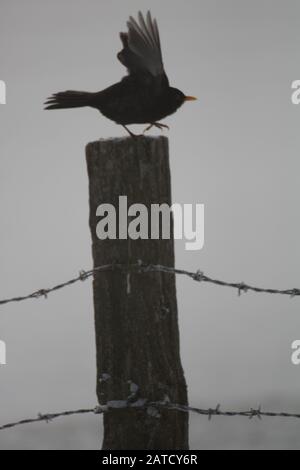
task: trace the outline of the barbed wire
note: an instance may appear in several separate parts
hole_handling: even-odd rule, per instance
[[[258,418],[260,420],[265,417],[274,417],[300,419],[300,414],[296,413],[278,412],[272,412],[262,411],[261,406],[257,409],[251,409],[243,411],[222,411],[220,404],[213,408],[204,409],[167,402],[152,402],[145,399],[140,399],[130,404],[127,400],[117,400],[108,402],[106,405],[100,405],[93,408],[82,409],[45,414],[40,414],[40,412],[36,418],[29,419],[25,419],[15,422],[5,424],[0,426],[0,431],[5,430],[19,426],[29,424],[40,422],[45,422],[49,423],[55,419],[62,417],[67,417],[76,415],[91,414],[97,415],[106,413],[113,410],[130,409],[140,409],[145,410],[147,414],[155,418],[160,418],[160,411],[162,410],[179,411],[189,413],[194,413],[199,415],[206,416],[210,421],[214,416],[233,417],[245,417],[249,419]]]
[[[45,299],[51,293],[85,280],[97,273],[111,271],[123,271],[127,273],[133,272],[138,273],[160,272],[177,275],[184,275],[192,279],[197,282],[204,282],[225,287],[230,287],[237,290],[239,296],[243,293],[250,291],[257,293],[278,294],[287,295],[293,298],[300,295],[300,288],[285,289],[263,288],[250,285],[243,282],[228,282],[210,277],[206,275],[200,270],[193,272],[187,271],[187,270],[174,268],[161,265],[149,264],[144,264],[140,260],[138,263],[129,265],[127,264],[119,264],[115,263],[111,264],[103,265],[87,271],[81,270],[78,276],[69,280],[49,288],[40,289],[30,294],[22,296],[18,296],[6,299],[0,300],[0,305],[7,304],[13,302],[17,302],[44,297]]]
[[[95,413],[95,409],[80,409],[78,410],[70,411],[66,411],[57,413],[49,414],[38,414],[38,418],[27,419],[21,420],[17,422],[10,423],[0,426],[0,431],[15,427],[22,425],[35,423],[40,422],[50,422],[55,419],[61,417],[66,417],[74,415],[85,414]]]

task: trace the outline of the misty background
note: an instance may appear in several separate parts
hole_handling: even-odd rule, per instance
[[[201,269],[206,275],[226,280],[282,289],[300,287],[299,161],[300,139],[299,129],[300,107],[291,104],[291,82],[299,78],[300,3],[296,0],[191,0],[187,1],[101,0],[0,0],[0,78],[7,83],[7,104],[0,106],[0,196],[1,233],[0,244],[0,298],[21,295],[65,281],[92,266],[91,241],[88,223],[88,183],[85,159],[85,144],[100,138],[125,135],[126,131],[90,108],[64,111],[43,111],[43,102],[51,93],[68,89],[98,91],[119,80],[127,73],[115,56],[121,47],[118,33],[126,30],[127,17],[150,8],[159,23],[165,67],[171,84],[198,98],[197,102],[185,104],[175,115],[168,118],[173,202],[205,204],[205,248],[197,252],[186,252],[183,241],[176,242],[176,266],[191,270]],[[223,409],[247,409],[261,405],[264,410],[300,412],[300,367],[291,365],[291,342],[300,338],[299,298],[247,293],[238,298],[236,290],[203,284],[178,276],[177,284],[182,360],[188,385],[190,405],[206,408],[221,404]],[[10,304],[0,308],[0,339],[7,343],[7,366],[0,366],[0,424],[45,413],[95,406],[96,371],[91,280],[52,294],[48,298]],[[299,448],[300,421],[278,418],[255,419],[214,417],[210,422],[204,417],[190,415],[190,449],[236,448]],[[103,419],[97,416],[61,418],[50,424],[35,424],[0,432],[0,449],[100,449]]]

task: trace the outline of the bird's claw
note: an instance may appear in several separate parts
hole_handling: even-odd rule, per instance
[[[145,129],[143,132],[144,133],[151,129],[153,127],[155,127],[161,130],[167,129],[168,130],[170,129],[168,125],[157,122],[153,122],[155,123],[152,123],[146,128]]]

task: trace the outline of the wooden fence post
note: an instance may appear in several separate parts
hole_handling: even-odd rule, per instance
[[[132,394],[132,399],[147,398],[153,402],[168,398],[172,403],[187,404],[187,389],[180,358],[175,275],[159,272],[142,273],[113,270],[108,272],[100,272],[95,275],[93,284],[95,316],[97,366],[97,396],[100,404],[115,400],[125,400]],[[119,138],[97,141],[87,145],[86,152],[89,181],[90,221],[94,267],[105,264],[118,263],[126,265],[135,264],[139,259],[144,263],[174,266],[174,247],[173,236],[169,239],[112,239],[100,240],[95,231],[100,219],[95,213],[100,204],[108,203],[113,205],[118,213],[120,196],[128,196],[128,206],[136,203],[143,204],[150,210],[151,204],[171,204],[171,191],[168,146],[168,138],[162,137]],[[111,410],[104,415],[104,430],[103,449],[188,449],[188,413],[163,409],[158,414],[149,409],[130,409]]]

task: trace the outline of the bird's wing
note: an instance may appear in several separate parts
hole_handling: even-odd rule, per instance
[[[138,22],[132,16],[127,23],[128,29],[128,33],[119,33],[123,44],[123,50],[119,52],[117,56],[121,63],[126,66],[130,75],[143,73],[144,74],[150,74],[156,78],[167,78],[165,74],[163,63],[160,40],[159,32],[156,20],[152,18],[150,11],[147,12],[146,20],[140,11],[138,14]]]

